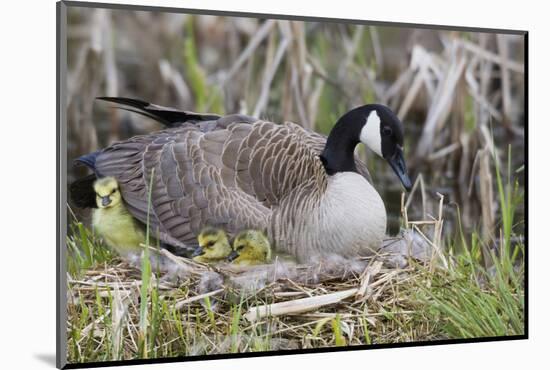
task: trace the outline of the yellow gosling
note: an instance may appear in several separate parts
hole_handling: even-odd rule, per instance
[[[249,266],[263,264],[270,262],[271,258],[271,246],[269,240],[263,232],[256,230],[244,230],[235,237],[233,244],[233,250],[228,258],[233,264],[243,266]]]
[[[198,240],[199,246],[192,255],[193,260],[204,263],[215,263],[223,261],[228,257],[232,250],[227,236],[225,231],[217,228],[207,227],[201,231],[197,238]]]
[[[107,245],[121,255],[126,256],[133,252],[139,252],[141,249],[140,244],[145,243],[145,233],[142,227],[128,211],[122,198],[117,180],[112,177],[105,177],[95,181],[93,186],[96,194],[96,203],[98,208],[93,210],[92,221],[93,227],[97,234],[103,238]]]

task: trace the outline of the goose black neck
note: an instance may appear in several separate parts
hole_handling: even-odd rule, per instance
[[[320,158],[328,175],[332,175],[339,172],[357,172],[354,155],[355,148],[359,142],[361,130],[365,124],[365,120],[370,110],[370,106],[363,106],[350,111],[342,116],[336,123],[329,135],[324,149],[320,156]]]

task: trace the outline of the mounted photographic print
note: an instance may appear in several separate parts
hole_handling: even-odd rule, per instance
[[[287,354],[527,338],[526,314],[527,82],[527,32],[319,18],[91,3],[58,2],[58,367],[65,368]]]

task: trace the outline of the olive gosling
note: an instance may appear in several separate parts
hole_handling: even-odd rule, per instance
[[[197,237],[199,245],[192,255],[193,260],[204,263],[214,263],[221,262],[227,259],[232,250],[227,235],[224,230],[212,227],[208,227],[203,229]]]
[[[145,243],[145,233],[142,227],[128,211],[122,198],[117,180],[112,177],[105,177],[95,181],[93,185],[96,196],[96,203],[98,208],[93,210],[92,223],[94,229],[103,239],[109,247],[113,249],[119,254],[126,257],[130,254],[142,251],[140,245]]]
[[[269,263],[271,259],[271,246],[269,241],[263,232],[256,230],[246,230],[239,233],[235,238],[233,244],[233,250],[227,259],[233,264],[243,266],[249,266]]]

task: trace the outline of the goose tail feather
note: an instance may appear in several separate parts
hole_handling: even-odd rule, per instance
[[[96,152],[89,153],[75,159],[75,163],[78,164],[85,165],[96,173],[96,160],[101,151],[94,151]]]
[[[122,97],[97,97],[96,99],[113,103],[120,105],[117,108],[131,111],[153,119],[170,128],[176,127],[186,122],[194,122],[216,120],[220,118],[220,115],[206,113],[204,114],[179,110],[174,108],[157,105],[141,100],[137,99]]]

